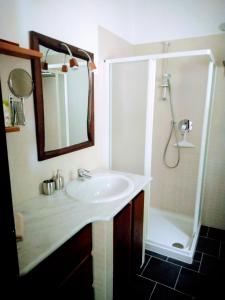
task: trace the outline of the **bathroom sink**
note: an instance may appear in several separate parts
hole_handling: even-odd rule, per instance
[[[134,188],[132,180],[127,177],[123,175],[117,174],[95,174],[92,178],[88,179],[81,180],[77,179],[72,181],[67,185],[66,190],[67,194],[77,200],[88,203],[98,203],[109,202],[117,200],[123,197],[127,196],[132,192]]]

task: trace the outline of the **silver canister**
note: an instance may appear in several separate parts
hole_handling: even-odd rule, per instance
[[[46,195],[50,195],[54,193],[55,189],[55,181],[52,179],[48,179],[50,180],[44,180],[42,184],[43,189],[43,193]]]

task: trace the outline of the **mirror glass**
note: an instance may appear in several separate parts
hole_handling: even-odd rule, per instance
[[[33,90],[33,81],[29,73],[23,69],[17,68],[15,69],[14,69],[10,72],[8,80],[8,85],[10,90],[14,96],[22,98],[25,98],[30,96]]]
[[[49,49],[41,45],[40,50],[43,54],[43,63],[48,50],[47,60],[48,66],[48,70],[42,70],[41,74],[42,78],[43,98],[44,108],[45,142],[45,151],[61,148],[88,141],[87,116],[88,118],[88,96],[89,82],[87,61],[83,59],[76,59],[80,67],[74,68],[69,68],[69,56]],[[68,72],[62,72],[62,65],[68,65]]]
[[[34,93],[36,126],[38,153],[38,159],[43,160],[94,145],[94,97],[93,92],[94,76],[90,71],[88,66],[89,60],[93,60],[93,54],[84,50],[38,33],[34,32],[30,32],[31,42],[31,49],[37,50],[43,52],[42,60],[36,59],[32,61],[32,69],[35,87]]]

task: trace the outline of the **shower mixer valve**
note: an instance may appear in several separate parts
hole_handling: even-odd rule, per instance
[[[191,121],[187,119],[182,119],[178,124],[178,128],[182,136],[182,140],[178,142],[176,146],[180,147],[181,148],[191,148],[196,147],[193,144],[187,141],[187,135],[192,129],[192,121]]]
[[[183,119],[185,120],[181,120],[178,125],[179,131],[180,129],[181,134],[185,134],[191,131],[192,129],[192,121],[191,121],[187,119]]]

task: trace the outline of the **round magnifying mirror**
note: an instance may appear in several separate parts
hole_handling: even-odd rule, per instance
[[[192,123],[191,121],[187,119],[185,119],[181,120],[178,124],[178,128],[182,134],[183,133],[188,132],[192,130]]]
[[[14,96],[21,98],[26,98],[31,95],[31,94],[33,90],[33,81],[29,73],[23,69],[17,68],[10,72],[8,80],[8,85],[10,90]]]

